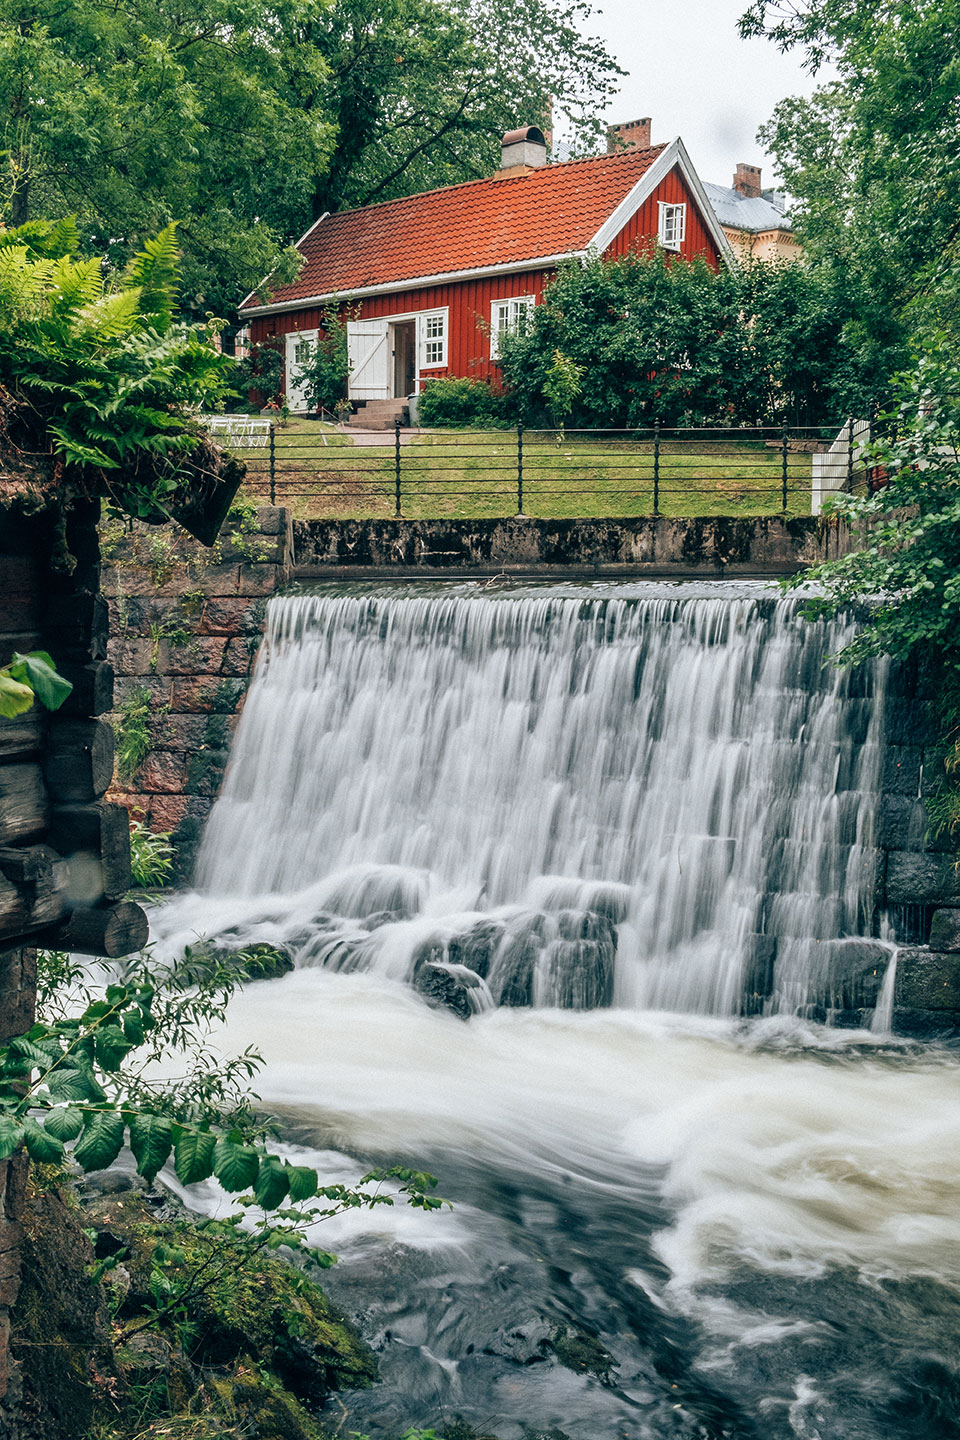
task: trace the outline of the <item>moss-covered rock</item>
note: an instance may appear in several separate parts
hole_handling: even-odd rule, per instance
[[[80,1213],[64,1191],[38,1182],[36,1175],[30,1182],[23,1221],[21,1286],[11,1319],[11,1352],[17,1364],[4,1405],[2,1431],[21,1440],[75,1440],[89,1431],[98,1397],[121,1393],[124,1387],[114,1364],[110,1342],[109,1313],[104,1292],[90,1281],[89,1272],[94,1258],[89,1239],[83,1232]]]
[[[127,1242],[123,1264],[131,1279],[117,1310],[118,1321],[132,1325],[154,1305],[159,1282],[165,1294],[184,1294],[183,1316],[174,1310],[169,1321],[192,1364],[204,1370],[231,1367],[245,1357],[274,1375],[281,1384],[314,1408],[321,1408],[332,1391],[369,1385],[377,1375],[373,1355],[313,1281],[280,1259],[252,1251],[249,1241],[197,1227],[188,1217],[158,1220],[140,1195],[132,1194],[98,1200],[87,1208],[87,1223]]]

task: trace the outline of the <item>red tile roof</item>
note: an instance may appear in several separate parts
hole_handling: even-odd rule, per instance
[[[271,306],[333,292],[346,295],[363,287],[552,256],[583,249],[666,147],[662,146],[545,166],[524,174],[469,182],[328,216],[299,245],[306,261],[297,280],[270,295]],[[252,295],[244,305],[255,308],[260,302]]]

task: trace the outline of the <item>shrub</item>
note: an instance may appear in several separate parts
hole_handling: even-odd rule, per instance
[[[489,427],[508,423],[505,398],[484,381],[466,378],[442,378],[429,382],[420,397],[418,409],[419,420],[424,426],[449,427]]]

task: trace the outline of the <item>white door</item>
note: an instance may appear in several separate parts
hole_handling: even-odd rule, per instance
[[[306,411],[308,407],[304,386],[300,376],[303,367],[309,361],[318,337],[318,330],[291,332],[286,335],[285,372],[285,388],[287,403],[291,411]]]
[[[349,321],[347,327],[348,356],[350,368],[348,383],[349,398],[369,400],[390,398],[389,373],[388,320],[371,320],[367,321]]]

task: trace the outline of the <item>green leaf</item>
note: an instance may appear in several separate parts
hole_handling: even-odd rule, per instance
[[[130,1011],[123,1016],[122,1024],[124,1036],[133,1049],[143,1044],[145,1036],[142,1016],[136,1011]]]
[[[49,710],[57,710],[72,692],[73,686],[57,673],[51,656],[43,650],[24,654],[16,653],[9,668],[12,675],[31,687],[37,698]]]
[[[47,1088],[52,1099],[65,1101],[80,1100],[99,1103],[105,1100],[105,1094],[90,1070],[77,1066],[59,1066],[47,1078]]]
[[[275,1209],[283,1200],[289,1191],[289,1175],[282,1163],[274,1157],[268,1157],[261,1162],[255,1185],[254,1194],[257,1203],[265,1210]]]
[[[215,1144],[213,1170],[216,1177],[225,1190],[235,1193],[251,1189],[257,1181],[260,1165],[260,1156],[255,1149],[229,1139],[221,1138]]]
[[[289,1194],[292,1201],[299,1201],[311,1198],[317,1194],[317,1176],[315,1171],[308,1167],[286,1165],[289,1184]]]
[[[175,1172],[183,1184],[196,1183],[210,1177],[213,1172],[213,1160],[216,1137],[210,1133],[184,1128],[180,1132],[175,1144]]]
[[[173,1123],[166,1117],[153,1114],[134,1114],[129,1117],[130,1147],[137,1161],[138,1172],[151,1182],[167,1160],[173,1145]]]
[[[0,1116],[0,1160],[4,1160],[10,1157],[17,1150],[24,1136],[24,1126],[16,1122],[8,1116]]]
[[[84,1171],[103,1169],[113,1163],[122,1148],[125,1128],[123,1117],[115,1111],[97,1111],[87,1116],[81,1138],[73,1151],[73,1157]]]
[[[84,1119],[82,1112],[74,1107],[66,1106],[53,1109],[47,1112],[44,1118],[44,1128],[57,1139],[65,1142],[73,1140],[80,1134],[83,1127]]]
[[[133,1043],[125,1037],[123,1030],[117,1025],[111,1024],[100,1027],[95,1033],[95,1055],[97,1063],[106,1071],[113,1072],[119,1069],[125,1056],[134,1048]]]
[[[30,710],[34,702],[34,692],[30,687],[12,678],[8,669],[2,669],[0,673],[0,718],[13,718]]]
[[[24,1121],[24,1139],[30,1157],[38,1163],[55,1164],[62,1160],[64,1153],[63,1143],[30,1117]]]

